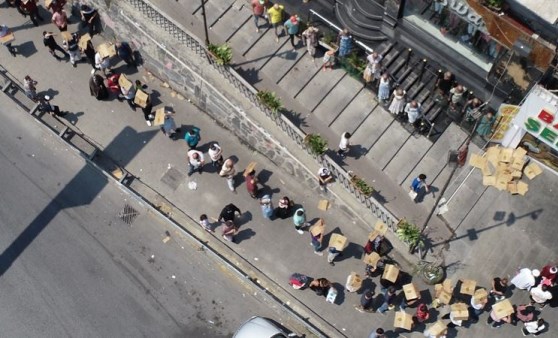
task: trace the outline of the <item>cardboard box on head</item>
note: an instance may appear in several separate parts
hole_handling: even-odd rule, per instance
[[[380,235],[385,236],[386,233],[388,229],[387,225],[381,221],[377,221],[375,225],[375,226],[374,230],[377,231]]]
[[[119,77],[118,82],[119,86],[125,90],[125,91],[129,91],[132,87],[133,85],[131,81],[129,81],[125,74],[121,74]]]
[[[243,173],[243,176],[246,177],[253,171],[255,170],[257,163],[257,162],[252,161],[254,162],[250,162],[246,168]]]
[[[464,294],[473,296],[474,294],[477,282],[473,280],[463,280],[462,283],[460,291],[461,294]]]
[[[63,32],[60,32],[63,41],[70,41],[72,38],[72,34],[70,32],[66,31],[61,31]]]
[[[511,303],[508,299],[505,299],[497,303],[492,306],[492,310],[494,311],[497,318],[500,319],[505,317],[514,313],[513,305]]]
[[[363,281],[362,277],[355,272],[351,272],[347,279],[346,287],[347,291],[352,292],[356,292],[362,287],[362,283]]]
[[[96,51],[100,54],[101,58],[105,59],[104,58],[116,56],[116,49],[114,44],[108,42],[104,42],[97,46]]]
[[[378,261],[380,260],[380,256],[378,253],[374,252],[364,255],[363,262],[376,268],[377,266]]]
[[[332,234],[329,241],[329,246],[327,247],[333,247],[337,250],[339,251],[343,251],[347,246],[348,245],[348,241],[346,237],[342,235],[335,233],[333,234]]]
[[[383,272],[382,278],[391,282],[394,283],[396,282],[400,271],[396,266],[391,264],[387,264],[384,269],[384,274]]]
[[[428,328],[428,332],[429,332],[431,336],[440,336],[446,333],[447,331],[447,326],[442,320],[438,320],[437,322],[432,325]]]
[[[401,328],[410,331],[412,327],[413,321],[412,315],[402,311],[397,311],[395,314],[394,323],[395,324],[393,324],[395,328]]]
[[[158,108],[155,113],[154,125],[157,126],[164,124],[164,123],[166,112],[164,107],[160,107],[162,108]]]
[[[542,173],[542,169],[534,162],[531,162],[530,164],[526,166],[524,170],[524,174],[531,180],[535,178],[537,176]]]
[[[14,33],[10,31],[9,33],[2,37],[0,37],[0,44],[7,44],[12,42],[15,41],[15,37]]]
[[[315,224],[311,226],[309,230],[312,236],[316,237],[319,235],[323,235],[323,234],[325,230],[325,222],[320,218]]]
[[[403,290],[405,297],[406,300],[411,300],[418,299],[420,295],[419,291],[413,283],[410,283],[403,286]]]
[[[462,303],[455,303],[450,306],[451,310],[452,317],[457,320],[467,320],[469,316],[468,306],[466,304]]]
[[[488,298],[488,293],[486,289],[482,288],[476,290],[473,296],[477,302],[479,302],[483,300]]]
[[[142,108],[144,108],[148,105],[147,104],[149,98],[149,95],[145,92],[140,89],[139,88],[136,92],[134,99],[134,103]]]
[[[91,42],[91,37],[89,33],[86,33],[79,37],[78,45],[81,51],[83,51],[87,49],[87,45],[90,40]]]

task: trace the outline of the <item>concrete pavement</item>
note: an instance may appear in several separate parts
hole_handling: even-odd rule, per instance
[[[241,227],[244,237],[239,245],[231,247],[252,265],[283,287],[284,292],[306,304],[308,313],[321,317],[330,322],[335,335],[364,336],[374,327],[381,325],[390,329],[393,317],[368,316],[353,312],[352,305],[358,301],[358,295],[348,294],[341,301],[342,312],[336,305],[324,306],[323,300],[307,292],[294,291],[283,284],[291,272],[298,271],[317,277],[322,275],[342,284],[350,271],[362,272],[363,266],[357,259],[345,259],[332,268],[325,261],[325,257],[314,256],[308,244],[308,235],[300,236],[292,228],[290,222],[266,221],[261,217],[259,207],[243,192],[243,186],[239,186],[239,195],[230,194],[223,181],[214,174],[206,173],[194,178],[199,185],[198,191],[191,191],[186,188],[184,152],[186,148],[182,142],[172,142],[153,129],[147,127],[140,112],[132,113],[126,105],[115,102],[98,102],[87,95],[87,79],[90,69],[83,64],[74,70],[67,64],[50,59],[45,50],[39,49],[38,55],[30,55],[31,59],[41,55],[52,63],[46,68],[40,64],[21,59],[8,60],[5,66],[20,79],[28,72],[43,84],[47,83],[60,92],[55,98],[55,102],[74,112],[86,112],[78,117],[76,126],[104,149],[107,154],[119,162],[126,163],[126,169],[171,201],[177,207],[195,219],[201,211],[216,216],[222,206],[233,199],[243,211],[249,210],[250,221]],[[202,144],[214,139],[224,145],[225,154],[233,154],[240,159],[239,169],[253,159],[262,164],[260,168],[266,170],[266,183],[274,192],[274,199],[286,193],[308,209],[311,216],[324,216],[329,229],[339,228],[354,244],[349,247],[350,257],[359,258],[358,245],[363,243],[370,226],[375,220],[365,214],[353,211],[338,200],[325,214],[315,209],[319,198],[316,192],[292,181],[292,176],[278,169],[269,160],[247,149],[228,131],[218,127],[212,120],[175,95],[147,73],[142,72],[138,74],[131,74],[133,78],[142,78],[158,97],[159,104],[172,105],[177,112],[177,122],[186,125],[196,125],[202,128]],[[477,273],[486,280],[494,273],[490,270],[484,272],[471,266],[459,271],[466,276]],[[467,330],[459,329],[460,334],[467,336],[471,334],[482,335],[486,326],[476,325]],[[37,32],[32,29],[21,31],[21,38],[40,42]],[[114,137],[128,124],[139,132],[129,132],[113,142]],[[517,328],[506,328],[499,330],[502,334],[512,335],[519,332]],[[549,255],[546,249],[536,258],[537,262],[546,259]],[[208,237],[210,243],[220,239]],[[162,178],[170,176],[175,176],[172,180]],[[368,224],[362,222],[363,216]],[[403,265],[409,272],[410,267]],[[138,39],[147,39],[139,35]]]

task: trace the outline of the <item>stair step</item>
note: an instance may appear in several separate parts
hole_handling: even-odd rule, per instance
[[[372,21],[356,8],[354,7],[352,2],[348,2],[345,7],[345,11],[349,14],[351,21],[360,27],[376,31],[380,30],[381,21],[377,23],[377,21],[372,24],[371,21]]]
[[[408,97],[412,100],[417,98],[416,97],[421,90],[425,87],[425,83],[421,82],[418,82],[420,83],[412,87],[410,91],[407,93]]]
[[[385,55],[394,47],[396,43],[388,40],[379,45],[376,49],[377,52],[385,58]]]
[[[384,57],[382,62],[384,68],[389,69],[390,66],[393,61],[395,61],[400,54],[401,52],[401,50],[397,49],[391,49]]]
[[[419,94],[415,99],[418,102],[422,104],[420,105],[424,104],[425,100],[429,97],[430,93],[430,91],[427,86],[424,86]]]
[[[409,88],[418,80],[418,74],[414,72],[413,73],[411,68],[409,68],[409,73],[405,72],[404,75],[406,75],[406,77],[401,85],[404,90],[408,92]]]
[[[382,21],[383,19],[384,8],[378,3],[373,1],[367,0],[349,0],[348,2],[353,4],[354,8],[358,10],[365,17],[373,20]]]
[[[344,6],[336,2],[335,11],[336,17],[339,21],[341,26],[346,27],[350,30],[351,34],[356,37],[364,40],[373,41],[387,41],[387,36],[380,32],[378,26],[378,29],[368,29],[361,26],[354,22],[350,13],[347,13],[345,6]]]
[[[399,57],[392,65],[392,66],[389,70],[390,74],[395,78],[399,79],[402,76],[398,75],[398,74],[409,68],[405,68],[405,59],[401,57]]]

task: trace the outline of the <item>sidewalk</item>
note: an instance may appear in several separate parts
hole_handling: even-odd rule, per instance
[[[183,141],[170,141],[155,128],[147,127],[140,111],[132,112],[126,104],[115,101],[99,102],[88,95],[87,83],[90,69],[85,63],[74,69],[66,62],[58,62],[50,57],[41,44],[40,35],[44,25],[38,28],[18,30],[18,42],[29,41],[37,48],[26,58],[21,57],[5,59],[4,66],[19,79],[28,73],[37,80],[39,91],[48,89],[47,85],[55,91],[53,103],[77,114],[76,126],[103,148],[112,143],[114,147],[104,151],[118,162],[126,164],[126,169],[169,200],[194,220],[203,212],[215,218],[224,205],[232,201],[243,211],[240,239],[240,244],[229,246],[263,273],[283,286],[293,299],[299,299],[318,315],[329,322],[338,336],[364,337],[375,327],[393,328],[393,312],[386,316],[361,314],[353,310],[353,305],[358,303],[359,295],[340,293],[337,305],[328,304],[310,292],[293,290],[286,283],[291,272],[301,272],[314,277],[325,277],[337,283],[340,292],[350,271],[363,272],[360,247],[367,237],[368,229],[376,220],[369,215],[364,215],[336,200],[331,209],[325,212],[316,210],[318,200],[324,197],[305,183],[293,182],[292,177],[267,158],[245,146],[245,142],[219,126],[210,118],[178,96],[144,71],[129,73],[132,79],[142,79],[156,98],[153,107],[172,106],[177,113],[176,120],[179,125],[200,127],[202,131],[202,149],[206,150],[209,142],[218,141],[223,147],[225,156],[238,156],[237,170],[241,171],[250,161],[256,161],[275,203],[282,195],[287,195],[306,208],[311,219],[318,217],[325,217],[328,231],[342,232],[351,242],[344,257],[333,268],[327,264],[326,258],[313,255],[308,234],[300,235],[295,232],[290,219],[270,221],[263,219],[257,202],[249,197],[241,183],[237,196],[228,191],[225,181],[214,173],[194,174],[191,179],[198,183],[198,190],[192,191],[187,188],[185,153],[187,149]],[[520,335],[519,329],[507,325],[496,332],[480,323],[468,329],[458,329],[460,336],[482,336],[507,337]],[[25,20],[14,10],[10,10],[5,22],[13,28]],[[464,276],[479,270],[473,266],[465,266],[462,272]],[[514,300],[525,302],[526,293],[516,293]],[[206,235],[209,243],[221,241],[221,237]],[[555,309],[545,309],[545,318],[550,314],[555,313]],[[503,253],[509,254],[515,249],[509,246]],[[483,276],[492,276],[492,271],[482,271]],[[478,282],[488,288],[487,278]],[[403,269],[411,273],[411,267],[404,265]],[[205,70],[204,75],[213,76],[211,72]],[[395,256],[396,260],[403,264],[401,257]],[[422,336],[418,332],[407,336]],[[114,138],[123,132],[125,137]],[[422,291],[427,287],[419,284]],[[198,227],[194,223],[188,227]],[[125,67],[117,69],[128,71]],[[215,77],[212,81],[220,81]]]

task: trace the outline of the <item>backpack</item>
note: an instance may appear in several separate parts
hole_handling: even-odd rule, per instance
[[[308,276],[304,275],[300,273],[294,273],[290,276],[289,281],[289,285],[290,285],[295,289],[300,289],[304,287],[308,281]]]

